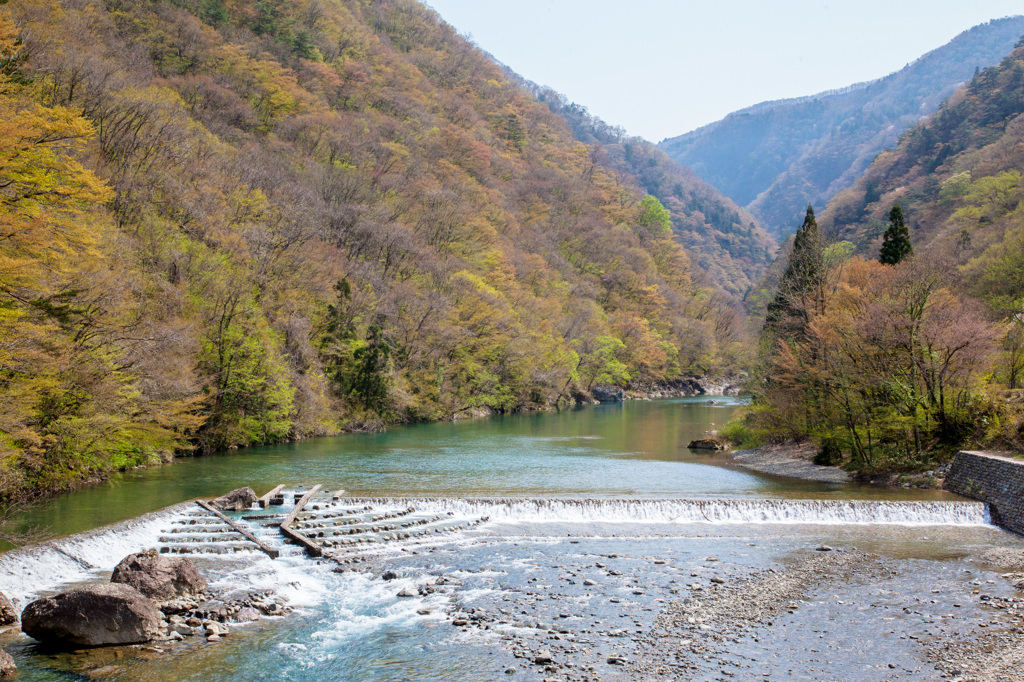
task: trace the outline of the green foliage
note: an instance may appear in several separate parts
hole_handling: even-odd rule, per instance
[[[942,182],[939,197],[940,202],[948,205],[966,195],[970,189],[971,183],[971,175],[970,171],[964,171],[948,178]]]
[[[609,336],[596,336],[597,349],[593,352],[583,355],[578,362],[577,373],[583,386],[588,389],[595,385],[607,384],[621,386],[625,386],[630,378],[629,366],[618,358],[626,355],[626,346],[620,339]]]
[[[856,252],[856,245],[850,241],[845,240],[828,244],[823,251],[823,262],[826,268],[832,268],[840,266],[851,259]]]
[[[729,422],[719,429],[719,436],[730,442],[738,449],[745,449],[756,448],[769,442],[771,438],[769,433],[762,428],[756,427],[758,409],[757,405],[744,408],[739,408]]]
[[[510,144],[517,150],[522,151],[526,145],[526,133],[516,113],[508,113],[504,118],[505,135]]]
[[[894,265],[900,262],[905,258],[912,255],[913,251],[909,236],[909,232],[905,224],[902,211],[899,205],[894,205],[889,215],[889,227],[884,234],[878,262],[888,265]]]
[[[629,152],[646,171],[639,179],[570,136],[567,124],[431,11],[416,2],[208,0],[66,4],[58,15],[32,0],[5,5],[0,23],[0,119],[0,225],[10,237],[0,243],[0,342],[0,482],[4,491],[54,490],[109,470],[196,449],[207,451],[334,433],[349,426],[445,418],[476,408],[510,411],[563,404],[595,382],[655,384],[689,373],[735,369],[744,359],[743,322],[728,296],[692,273],[690,257],[666,228],[714,225],[737,258],[764,263],[748,217],[671,164],[651,144]],[[15,26],[47,39],[48,49],[21,61]],[[686,200],[660,199],[669,183],[680,184]],[[13,82],[22,71],[31,85]]]
[[[229,22],[230,17],[224,0],[204,0],[201,6],[200,13],[200,17],[207,23],[213,26],[221,26]]]
[[[640,203],[640,214],[637,220],[637,224],[651,232],[671,232],[671,216],[669,212],[656,197],[648,194],[644,196]]]
[[[796,233],[786,269],[781,277],[775,297],[767,307],[763,334],[774,337],[785,338],[801,334],[812,312],[810,308],[814,305],[815,289],[820,280],[824,267],[822,246],[813,207],[808,204],[803,223]]]
[[[287,369],[281,353],[279,336],[262,319],[250,301],[230,295],[215,305],[211,313],[211,329],[201,348],[198,360],[199,371],[210,377],[207,403],[209,414],[200,436],[200,447],[206,451],[249,444],[277,442],[290,436],[294,425],[294,405],[295,389],[289,380]]]
[[[388,340],[384,336],[383,331],[378,325],[369,325],[365,342],[352,352],[356,367],[350,382],[349,392],[360,400],[364,408],[385,416],[390,412],[389,397],[389,364],[392,348]]]
[[[284,0],[259,0],[256,4],[256,17],[252,27],[254,33],[258,35],[269,35],[275,38],[285,31],[286,9]]]
[[[823,438],[820,449],[813,459],[814,464],[822,466],[837,466],[843,463],[844,459],[843,452],[839,442],[836,438]]]

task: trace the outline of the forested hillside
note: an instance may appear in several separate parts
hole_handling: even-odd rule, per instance
[[[864,472],[927,469],[962,446],[1024,450],[1024,186],[1024,41],[997,66],[985,69],[948,100],[934,116],[906,133],[895,150],[881,154],[857,185],[834,198],[822,216],[820,230],[811,212],[797,235],[777,293],[768,308],[762,343],[758,407],[747,422],[765,438],[812,438],[821,445],[823,462],[847,461]]]
[[[778,247],[755,219],[693,173],[673,160],[654,144],[639,137],[627,136],[623,129],[608,124],[588,112],[586,108],[549,89],[527,84],[543,103],[567,120],[576,139],[596,148],[594,158],[600,163],[659,199],[670,213],[673,230],[699,267],[710,275],[716,285],[735,296],[742,296],[760,279]]]
[[[0,220],[6,233],[0,249],[0,498],[58,490],[110,469],[151,462],[191,448],[205,451],[407,421],[437,419],[479,409],[511,410],[572,400],[597,383],[651,383],[735,368],[743,355],[742,323],[713,286],[703,285],[671,231],[674,207],[608,169],[562,120],[425,7],[411,0],[21,0],[0,7]]]
[[[853,184],[881,150],[895,145],[900,135],[933,111],[960,85],[971,78],[976,69],[994,65],[1007,55],[1024,31],[1024,16],[996,20],[973,28],[886,78],[804,98],[767,102],[729,115],[723,120],[687,134],[663,141],[660,145],[672,158],[694,169],[698,175],[748,210],[775,236],[790,234],[797,226],[808,202],[821,208],[832,196]]]

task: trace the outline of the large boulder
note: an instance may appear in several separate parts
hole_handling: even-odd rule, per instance
[[[0,593],[0,626],[8,625],[16,623],[18,620],[18,614],[12,602],[2,593]]]
[[[250,509],[257,501],[258,497],[254,491],[249,487],[245,487],[236,489],[221,497],[214,499],[209,504],[214,508],[221,511],[242,511]]]
[[[8,653],[0,649],[0,680],[13,679],[17,673],[17,668],[13,659]]]
[[[207,589],[208,584],[190,560],[185,558],[171,558],[152,553],[137,553],[125,557],[115,568],[111,577],[111,582],[129,585],[148,597],[158,601],[168,601],[176,598],[201,594]]]
[[[34,601],[27,606],[21,616],[23,632],[45,644],[81,647],[133,644],[146,642],[160,636],[162,628],[162,614],[152,601],[131,586],[111,583],[77,589]]]
[[[625,397],[625,393],[622,389],[615,386],[603,385],[598,385],[591,388],[592,397],[601,402],[622,402]]]

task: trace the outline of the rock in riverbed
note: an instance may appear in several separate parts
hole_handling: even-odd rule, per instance
[[[727,445],[725,441],[717,438],[703,438],[691,440],[687,447],[690,449],[694,449],[720,451],[727,449]]]
[[[16,623],[18,620],[18,615],[16,610],[11,601],[2,593],[0,593],[0,626],[8,625]]]
[[[250,487],[244,487],[233,490],[225,495],[211,501],[210,505],[214,508],[221,511],[242,511],[250,509],[252,505],[257,502],[258,497]]]
[[[125,557],[113,571],[111,582],[129,585],[144,595],[158,601],[165,601],[180,597],[202,594],[208,587],[207,581],[203,578],[190,560],[183,558],[171,558],[151,553],[137,553]]]
[[[134,588],[124,584],[105,584],[78,589],[34,601],[27,606],[22,614],[22,628],[25,633],[41,642],[67,646],[97,646],[142,643],[152,640],[160,634],[163,626],[162,615],[153,602]]]
[[[0,649],[0,680],[11,679],[15,677],[17,670],[14,660],[8,653]]]

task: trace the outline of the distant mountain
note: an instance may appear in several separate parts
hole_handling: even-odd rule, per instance
[[[621,127],[613,126],[590,114],[585,107],[569,101],[559,93],[526,81],[519,81],[554,112],[565,119],[577,140],[594,147],[594,161],[616,173],[625,182],[638,186],[645,192],[658,198],[670,212],[673,231],[686,248],[696,265],[710,276],[713,284],[734,296],[743,296],[754,282],[759,280],[776,252],[777,245],[755,218],[687,168],[674,161],[654,144],[642,138],[628,136]]]
[[[899,202],[908,225],[916,253],[942,250],[955,256],[969,285],[976,277],[985,280],[995,262],[1011,262],[1003,256],[1024,244],[1024,182],[1021,170],[1024,164],[1024,46],[1017,48],[997,66],[986,68],[944,103],[938,112],[903,135],[896,149],[882,153],[855,185],[835,196],[819,219],[821,227],[836,238],[850,241],[865,255],[875,257],[892,205]],[[1021,282],[1020,274],[1012,274],[1000,286]],[[1023,264],[1014,260],[1013,271],[1019,273]],[[1024,288],[1012,299],[1024,297]]]
[[[747,209],[773,234],[784,235],[794,231],[808,202],[820,207],[838,192],[852,185],[880,151],[895,144],[902,133],[937,109],[942,101],[980,69],[995,64],[1011,51],[1024,30],[1024,16],[994,20],[971,29],[888,77],[808,97],[767,102],[730,114],[725,119],[659,144],[669,155]]]

